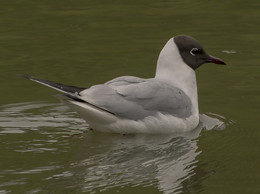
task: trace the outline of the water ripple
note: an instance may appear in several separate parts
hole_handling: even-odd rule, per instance
[[[178,193],[183,189],[185,181],[191,181],[196,172],[198,165],[198,156],[201,152],[197,144],[201,130],[224,130],[228,125],[232,125],[234,121],[226,119],[225,117],[212,113],[201,114],[199,126],[191,132],[178,134],[156,135],[143,134],[122,136],[115,134],[107,134],[91,132],[86,133],[87,129],[87,125],[84,120],[78,118],[76,113],[71,111],[63,105],[58,103],[57,104],[40,102],[33,103],[23,103],[6,105],[1,107],[0,118],[0,137],[2,137],[1,148],[5,150],[6,156],[8,152],[17,153],[16,157],[20,157],[23,163],[12,161],[0,170],[1,178],[10,178],[0,185],[0,189],[4,189],[11,186],[18,186],[22,184],[29,184],[33,175],[38,174],[38,181],[49,185],[45,188],[30,188],[31,193],[37,192],[60,191],[65,188],[75,192],[85,192],[92,193],[104,191],[115,188],[119,189],[127,186],[134,187],[142,186],[143,187],[155,187],[159,190],[165,193]],[[23,165],[31,162],[31,158],[40,158],[30,165]],[[18,175],[20,179],[13,177]],[[0,190],[4,192],[9,190]]]
[[[28,128],[34,130],[40,127],[69,127],[70,129],[74,129],[73,125],[74,123],[76,129],[87,127],[85,123],[81,118],[75,118],[75,112],[69,111],[67,107],[61,104],[45,103],[35,103],[32,102],[28,103],[21,103],[6,105],[1,107],[0,118],[0,127],[5,130],[1,131],[0,133],[13,133],[17,132],[21,134],[21,128]],[[37,109],[38,110],[43,111],[37,114]],[[46,111],[46,108],[50,109]],[[19,128],[20,130],[16,130]]]

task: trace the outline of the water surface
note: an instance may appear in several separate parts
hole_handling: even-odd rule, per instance
[[[15,0],[10,2],[2,1],[0,11],[0,80],[0,193],[133,193],[260,193],[259,123],[260,98],[259,77],[260,72],[259,63],[259,0],[246,1],[232,0],[227,2],[211,1],[128,1],[49,1]],[[199,40],[210,54],[220,57],[228,63],[227,67],[207,64],[197,70],[200,114],[200,124],[192,133],[164,135],[136,135],[124,136],[116,134],[103,134],[89,131],[86,123],[76,113],[65,106],[53,97],[54,91],[16,76],[16,74],[24,73],[59,82],[85,87],[104,82],[121,75],[133,75],[146,78],[154,76],[156,60],[161,49],[167,40],[178,34],[188,34]]]

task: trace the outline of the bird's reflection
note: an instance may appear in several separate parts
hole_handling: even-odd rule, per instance
[[[55,162],[63,166],[58,175],[54,169],[44,180],[51,181],[47,188],[51,190],[59,189],[59,185],[64,188],[74,191],[85,192],[91,193],[97,191],[103,191],[111,189],[115,189],[119,190],[125,187],[151,187],[164,193],[174,193],[185,190],[188,181],[195,180],[198,162],[198,155],[204,150],[197,145],[201,130],[224,129],[227,123],[226,119],[221,116],[210,113],[200,115],[200,123],[198,127],[190,132],[177,134],[151,135],[147,134],[129,135],[124,136],[116,134],[100,133],[90,131],[84,134],[86,126],[84,122],[78,118],[73,118],[73,114],[69,113],[59,104],[31,103],[22,103],[18,104],[13,104],[2,107],[0,115],[2,134],[17,133],[17,129],[25,131],[25,130],[39,128],[42,136],[47,135],[47,139],[52,138],[54,131],[64,129],[68,130],[68,134],[79,131],[82,137],[80,142],[77,141],[77,146],[73,147],[66,155],[71,154],[71,161],[65,162],[60,158]],[[56,128],[51,133],[43,133],[44,126]],[[60,152],[63,145],[59,145],[59,141],[53,141],[54,148],[59,147]],[[32,110],[45,111],[44,115],[31,113]],[[71,138],[65,141],[72,145]],[[65,133],[57,133],[56,131],[57,136]]]
[[[172,193],[182,189],[182,183],[187,179],[194,175],[197,162],[196,158],[201,152],[198,148],[197,143],[199,135],[202,129],[206,128],[210,125],[220,126],[221,120],[210,119],[210,117],[201,115],[202,116],[200,125],[195,129],[189,133],[160,135],[130,135],[124,136],[100,133],[89,133],[86,139],[77,150],[75,156],[74,161],[70,164],[75,176],[79,176],[77,180],[82,180],[81,185],[83,191],[89,192],[95,189],[106,190],[115,187],[123,187],[124,185],[139,186],[152,186],[166,193]]]

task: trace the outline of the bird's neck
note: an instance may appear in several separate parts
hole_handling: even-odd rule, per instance
[[[198,113],[198,103],[197,88],[195,71],[187,65],[184,62],[181,57],[179,53],[179,51],[172,38],[166,44],[162,50],[160,54],[158,59],[156,72],[155,79],[159,79],[158,80],[167,82],[167,83],[179,88],[185,92],[188,95],[192,102],[193,106],[193,113]]]

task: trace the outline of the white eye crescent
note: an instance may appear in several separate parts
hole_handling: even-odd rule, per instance
[[[190,52],[190,54],[194,56],[199,53],[199,49],[197,48],[192,48]]]

